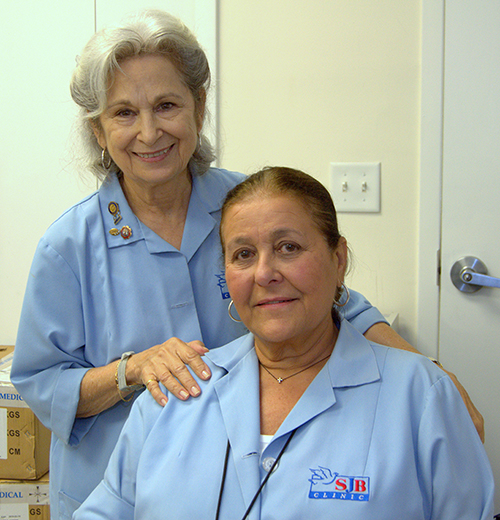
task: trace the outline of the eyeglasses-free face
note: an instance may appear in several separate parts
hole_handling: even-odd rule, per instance
[[[171,61],[164,57],[155,55],[146,55],[127,59],[121,63],[109,90],[106,109],[100,117],[100,126],[93,129],[101,147],[107,148],[113,160],[123,173],[126,186],[134,185],[139,188],[160,185],[188,175],[187,165],[197,146],[198,134],[201,129],[204,106],[196,106],[194,98]]]
[[[281,195],[255,198],[231,206],[225,216],[222,228],[227,284],[239,316],[258,341],[275,344],[308,342],[315,336],[333,327],[331,311],[337,288],[342,281],[346,263],[347,249],[345,239],[341,239],[335,251],[331,250],[326,241],[303,204],[294,196]]]

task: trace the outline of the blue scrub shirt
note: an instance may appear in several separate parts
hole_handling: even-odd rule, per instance
[[[213,168],[201,176],[193,176],[193,185],[180,252],[139,221],[129,206],[117,178],[113,176],[104,183],[99,191],[69,209],[50,227],[38,245],[29,276],[20,322],[11,376],[16,388],[43,423],[53,432],[50,458],[50,497],[52,518],[70,518],[73,512],[101,480],[112,450],[132,404],[121,402],[94,417],[76,419],[81,380],[88,368],[104,366],[117,359],[126,351],[143,351],[172,337],[188,341],[202,339],[208,348],[218,347],[246,333],[242,324],[231,321],[228,315],[229,294],[226,287],[218,233],[221,205],[228,190],[246,178],[241,174]],[[352,291],[351,302],[343,309],[363,331],[384,318],[360,295]]]
[[[146,393],[137,400],[112,456],[104,479],[74,516],[75,520],[122,520],[163,518],[213,520],[220,494],[227,441],[231,444],[226,477],[222,492],[220,520],[238,520],[242,518],[270,467],[294,430],[294,435],[258,498],[248,518],[254,520],[350,519],[423,520],[491,519],[493,514],[493,477],[483,446],[458,391],[448,376],[423,356],[370,343],[344,319],[332,356],[296,404],[262,453],[260,447],[259,368],[252,334],[207,354],[213,375],[209,382],[201,382],[201,397],[184,402],[172,398],[163,409]]]

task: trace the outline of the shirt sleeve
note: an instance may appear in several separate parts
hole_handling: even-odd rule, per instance
[[[363,334],[372,326],[379,322],[388,323],[387,321],[377,308],[373,307],[367,299],[360,293],[350,289],[349,291],[350,297],[346,305],[339,309],[340,314],[354,326],[357,330]]]
[[[47,427],[66,444],[78,444],[95,420],[95,417],[86,419],[75,419],[79,398],[81,380],[90,366],[85,360],[84,355],[85,337],[81,299],[82,293],[79,281],[69,265],[43,238],[38,246],[29,275],[20,321],[11,374],[11,380],[23,398],[41,421]]]
[[[464,518],[485,520],[493,517],[493,502],[494,488],[492,471],[483,446],[459,394],[449,377],[442,377],[430,389],[427,396],[426,406],[421,419],[418,432],[418,449],[421,472],[420,479],[425,508],[427,513],[426,518],[437,520]]]
[[[163,410],[147,391],[139,397],[132,407],[130,414],[123,428],[107,467],[104,478],[73,515],[73,520],[133,520],[135,512],[137,473],[143,446],[158,416]]]

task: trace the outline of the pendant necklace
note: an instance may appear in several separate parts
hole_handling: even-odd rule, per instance
[[[331,354],[329,354],[329,355],[300,370],[299,371],[292,374],[283,378],[281,377],[277,377],[269,371],[269,369],[259,361],[259,363],[270,376],[272,377],[280,384],[284,381],[301,373],[310,368],[329,358]]]

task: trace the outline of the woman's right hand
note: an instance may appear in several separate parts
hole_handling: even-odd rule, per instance
[[[160,390],[159,381],[174,395],[181,400],[187,400],[190,396],[197,397],[202,391],[187,367],[188,365],[200,379],[207,380],[212,376],[210,370],[201,358],[208,350],[201,341],[196,340],[186,343],[179,339],[174,337],[161,344],[144,351],[132,355],[128,360],[126,368],[127,385],[144,384],[157,402],[164,407],[169,398]]]

